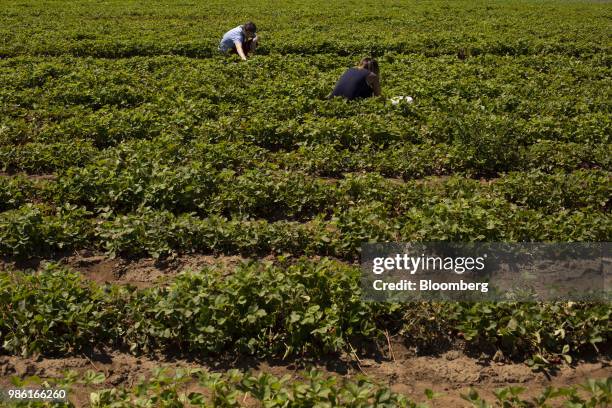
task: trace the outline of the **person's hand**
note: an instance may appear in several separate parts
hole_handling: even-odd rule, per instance
[[[238,42],[235,42],[236,51],[242,60],[247,60],[247,58],[242,47],[242,43]]]
[[[253,39],[252,38],[251,53],[254,55],[256,53],[258,45],[259,37],[256,33]]]

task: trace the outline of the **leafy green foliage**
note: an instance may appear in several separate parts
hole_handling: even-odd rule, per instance
[[[354,262],[364,241],[609,241],[612,228],[610,212],[610,79],[608,5],[589,2],[508,2],[478,6],[469,1],[413,3],[384,0],[375,8],[315,0],[283,6],[266,0],[249,6],[263,36],[258,55],[243,64],[215,52],[220,34],[244,19],[244,12],[210,0],[203,9],[182,1],[167,4],[55,2],[48,4],[5,0],[0,17],[0,170],[0,255],[11,259],[53,255],[77,249],[103,250],[113,256],[167,257],[179,253],[330,256]],[[236,352],[277,357],[353,350],[353,341],[376,339],[384,328],[424,351],[449,343],[459,334],[471,346],[497,350],[541,368],[610,343],[610,306],[587,304],[422,304],[397,307],[361,303],[353,266],[326,260],[241,265],[235,272],[212,270],[182,275],[169,285],[142,290],[92,286],[73,273],[53,266],[38,274],[2,273],[0,334],[4,350],[11,353],[65,353],[112,344],[150,353],[177,349],[211,355]],[[294,389],[275,378],[211,381],[215,404],[235,405],[238,389],[291,406],[400,404],[390,392],[359,385],[341,385],[320,377]],[[393,106],[385,97],[350,102],[325,98],[342,72],[366,54],[380,58],[384,96],[412,95],[416,103]],[[100,394],[96,403],[179,405],[177,389],[162,375],[151,391],[115,390]],[[522,404],[518,389],[500,393],[500,405]],[[563,391],[572,403],[588,404],[570,391]],[[193,395],[194,405],[205,396]]]
[[[27,202],[35,198],[36,194],[36,188],[32,182],[28,178],[21,176],[22,177],[0,177],[0,211],[6,211],[6,210],[18,208]]]
[[[609,235],[611,220],[608,213],[610,185],[608,172],[596,170],[580,170],[570,173],[545,174],[539,171],[511,173],[487,184],[457,176],[403,182],[374,174],[345,174],[343,179],[325,180],[303,174],[269,169],[243,169],[238,161],[234,170],[216,168],[218,164],[205,162],[181,163],[183,146],[168,140],[127,144],[108,157],[84,167],[69,170],[57,179],[34,183],[22,177],[4,177],[5,212],[0,214],[0,254],[18,256],[95,245],[112,254],[166,256],[172,253],[192,251],[253,254],[280,253],[332,255],[354,260],[363,241],[457,240],[462,241],[605,241]],[[29,201],[48,202],[33,205]],[[65,204],[54,208],[54,202]]]
[[[0,336],[2,340],[2,349],[12,353],[27,355],[34,353],[70,353],[107,342],[118,334],[112,331],[115,319],[120,318],[120,304],[113,302],[113,298],[100,288],[84,281],[79,274],[50,264],[41,274],[29,275],[6,273],[0,274]]]
[[[554,12],[545,13],[549,4],[502,3],[477,8],[468,2],[448,3],[436,1],[431,4],[403,4],[385,0],[379,9],[357,9],[349,19],[342,9],[321,0],[291,6],[281,16],[275,10],[275,3],[269,0],[255,4],[249,13],[258,16],[258,26],[265,29],[266,39],[259,51],[264,54],[311,54],[331,53],[339,55],[383,54],[406,51],[434,56],[457,53],[462,47],[472,55],[489,54],[518,57],[524,55],[561,55],[584,57],[601,54],[605,49],[606,8],[604,4],[595,4],[589,7],[574,2],[555,4]],[[215,55],[218,37],[229,21],[240,21],[245,18],[243,12],[226,8],[222,2],[213,2],[204,10],[194,8],[191,3],[175,3],[171,10],[156,4],[143,9],[141,4],[116,5],[95,5],[87,14],[85,4],[66,10],[64,2],[34,12],[18,2],[10,1],[3,16],[4,35],[10,40],[0,50],[2,56],[33,55],[67,55],[118,58],[175,54],[201,58]],[[29,82],[43,84],[63,72],[40,70]],[[25,18],[29,25],[16,32],[8,30],[20,17]],[[407,21],[413,28],[410,33],[391,29]],[[161,26],[150,15],[166,20],[173,30]],[[331,36],[328,20],[336,22],[335,34]],[[110,18],[115,24],[108,25],[98,17]],[[67,13],[62,19],[54,18],[59,11]],[[569,29],[577,30],[575,36],[566,35]],[[46,37],[41,37],[42,30],[51,33]],[[352,30],[357,22],[361,30]],[[477,24],[479,36],[473,30]]]
[[[276,357],[316,355],[322,353],[353,352],[356,345],[378,341],[386,329],[399,334],[408,345],[416,345],[424,352],[442,347],[459,334],[471,346],[501,351],[509,357],[526,360],[530,365],[545,364],[547,358],[571,361],[571,356],[597,350],[610,341],[610,310],[606,304],[566,303],[541,304],[519,303],[421,303],[400,305],[362,302],[358,268],[324,258],[316,262],[303,259],[293,263],[281,257],[277,264],[252,262],[241,264],[228,276],[215,269],[180,274],[169,285],[136,290],[113,286],[97,287],[75,273],[52,265],[39,273],[3,272],[0,296],[0,331],[5,351],[22,354],[64,352],[112,344],[128,346],[133,352],[178,351],[210,355],[240,354]]]
[[[178,369],[172,372],[162,366],[152,370],[148,378],[142,378],[132,387],[101,388],[100,384],[104,383],[104,374],[88,371],[81,375],[73,371],[66,372],[62,378],[42,380],[36,377],[22,379],[12,378],[16,386],[53,386],[67,390],[69,396],[72,389],[77,387],[84,388],[89,392],[89,407],[147,407],[151,406],[166,407],[240,407],[256,404],[265,407],[279,407],[302,408],[317,406],[363,408],[428,408],[428,404],[414,402],[405,396],[375,383],[363,375],[351,380],[327,376],[315,369],[298,372],[299,379],[292,379],[288,376],[279,377],[265,373],[257,374],[232,370],[222,373],[213,373],[200,369]],[[546,387],[535,397],[527,399],[522,396],[526,389],[514,386],[501,388],[494,392],[495,399],[492,405],[473,389],[462,397],[476,407],[532,407],[545,408],[553,406],[592,408],[605,407],[612,402],[612,379],[603,379],[589,379],[582,384],[566,387]],[[17,402],[13,406],[33,408],[46,407],[73,408],[73,402],[66,403],[32,402]],[[427,388],[424,395],[436,407],[439,394]]]
[[[570,302],[550,304],[476,303],[469,307],[459,308],[454,318],[457,323],[456,328],[463,333],[463,337],[468,340],[492,345],[502,350],[510,357],[516,356],[520,357],[531,352],[535,355],[549,354],[563,357],[567,362],[571,362],[570,354],[586,349],[597,350],[597,345],[604,342],[609,333],[606,321],[610,321],[610,308],[603,304],[578,304]]]
[[[125,338],[132,346],[148,350],[152,348],[181,349],[194,352],[219,353],[231,349],[247,354],[278,355],[300,354],[311,351],[334,352],[346,349],[350,338],[376,336],[376,326],[367,318],[371,316],[370,307],[361,302],[356,270],[325,260],[317,264],[302,261],[297,264],[277,267],[254,263],[241,266],[226,279],[208,270],[203,273],[181,275],[168,287],[146,291],[136,303],[129,306],[131,323]]]
[[[592,378],[576,387],[547,387],[536,397],[525,399],[521,395],[525,390],[525,388],[516,386],[506,387],[496,390],[495,394],[496,400],[493,406],[480,396],[476,390],[471,389],[469,393],[461,396],[467,401],[471,403],[475,407],[486,408],[499,407],[503,408],[508,407],[536,407],[545,408],[553,406],[561,406],[560,403],[565,407],[596,408],[608,406],[612,401],[612,378],[597,380]]]
[[[35,254],[46,254],[81,247],[90,242],[91,225],[87,218],[88,211],[68,204],[53,211],[41,205],[36,205],[28,203],[17,209],[0,213],[0,253],[9,254],[19,257],[31,256]]]
[[[3,171],[12,171],[17,170],[26,171],[32,173],[43,173],[50,172],[72,166],[86,163],[98,154],[98,151],[87,142],[83,142],[77,139],[72,139],[69,144],[64,142],[52,143],[47,143],[33,142],[18,146],[0,146],[0,165]]]

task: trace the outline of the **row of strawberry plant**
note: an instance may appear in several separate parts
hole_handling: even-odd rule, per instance
[[[603,111],[580,113],[572,116],[565,111],[546,115],[527,112],[521,117],[503,112],[497,113],[485,108],[486,102],[481,100],[467,101],[451,96],[449,101],[439,102],[423,99],[412,105],[395,106],[382,100],[355,102],[353,107],[341,101],[318,100],[301,103],[305,97],[296,97],[302,100],[292,101],[295,97],[270,95],[270,99],[255,107],[247,107],[221,115],[220,111],[230,103],[216,103],[206,100],[186,100],[183,106],[163,106],[169,102],[156,101],[132,108],[107,106],[67,109],[74,112],[74,116],[62,118],[44,118],[45,113],[28,109],[29,119],[6,117],[0,135],[2,144],[23,144],[27,142],[51,143],[83,138],[101,149],[127,140],[152,138],[164,132],[187,139],[196,135],[213,140],[233,140],[242,138],[269,149],[294,148],[301,143],[327,142],[335,134],[340,144],[354,147],[368,143],[387,144],[397,141],[450,143],[471,137],[510,134],[522,145],[531,144],[541,139],[586,143],[604,143],[609,141],[610,122]],[[569,104],[578,102],[568,99]],[[13,115],[24,115],[21,111]]]
[[[609,171],[612,167],[609,153],[610,144],[592,144],[567,143],[550,140],[542,140],[527,147],[519,146],[512,142],[507,144],[500,141],[483,140],[478,143],[455,143],[451,144],[426,142],[421,144],[405,143],[390,144],[387,148],[379,149],[371,145],[363,145],[358,150],[348,149],[334,142],[304,145],[293,151],[276,153],[270,156],[270,161],[276,163],[282,168],[301,171],[316,175],[337,177],[347,172],[378,172],[386,176],[411,179],[434,175],[463,174],[469,176],[481,176],[494,177],[506,171],[520,171],[541,170],[546,172],[569,171],[581,168],[601,168]]]
[[[309,55],[327,53],[343,56],[349,55],[374,54],[379,55],[389,52],[413,53],[430,56],[456,55],[459,50],[469,49],[470,55],[488,54],[506,56],[541,55],[555,55],[587,58],[604,53],[606,49],[603,42],[594,42],[589,40],[577,41],[565,44],[557,38],[550,39],[538,38],[518,38],[497,32],[497,37],[478,41],[462,39],[463,35],[455,33],[439,33],[432,39],[432,32],[399,40],[375,41],[364,39],[352,40],[348,38],[331,40],[327,38],[301,38],[296,40],[294,33],[271,35],[273,39],[259,48],[259,53],[265,55],[286,54]],[[0,57],[13,57],[23,55],[52,56],[71,55],[76,57],[127,58],[138,56],[178,55],[196,58],[210,58],[218,55],[218,38],[227,27],[219,27],[217,31],[212,32],[208,29],[206,41],[187,38],[180,42],[172,41],[160,42],[156,35],[147,39],[141,36],[127,40],[112,38],[75,40],[70,38],[62,38],[53,43],[31,44],[28,49],[22,50],[9,43],[0,48]],[[28,37],[21,33],[15,40],[22,44],[29,44]],[[199,30],[193,37],[201,38],[203,34]],[[375,31],[370,34],[378,36],[381,31]]]
[[[103,388],[99,385],[105,381],[105,374],[88,371],[81,375],[73,371],[66,372],[63,377],[47,380],[50,384],[67,391],[68,396],[75,387],[86,387],[89,392],[89,407],[93,408],[104,407],[125,408],[155,406],[180,408],[185,407],[243,407],[252,404],[267,407],[311,407],[316,406],[366,408],[384,408],[419,407],[404,396],[374,382],[364,376],[358,376],[355,380],[341,379],[325,374],[315,369],[299,371],[300,379],[292,379],[288,376],[279,377],[266,373],[243,372],[233,369],[223,373],[215,373],[200,369],[178,369],[173,372],[162,367],[153,368],[147,378],[142,378],[132,387],[120,386],[112,388]],[[22,387],[40,385],[40,379],[29,377],[13,380]],[[30,402],[17,403],[15,407],[45,407],[45,403]],[[70,402],[52,404],[57,408],[71,408],[75,406]]]
[[[74,166],[82,165],[90,161],[98,155],[99,151],[89,141],[75,140],[69,142],[45,143],[29,143],[17,146],[9,145],[0,147],[0,169],[11,172],[18,171],[22,171],[35,174],[48,173]]]
[[[324,261],[318,265],[303,263],[282,269],[261,264],[244,265],[226,279],[219,271],[207,271],[201,274],[182,274],[169,286],[137,291],[119,287],[98,287],[83,280],[79,274],[51,265],[40,274],[2,273],[0,294],[2,348],[10,353],[52,352],[67,352],[105,344],[124,344],[134,351],[179,350],[219,355],[229,351],[262,355],[297,355],[307,352],[333,352],[348,348],[348,341],[361,337],[375,337],[377,331],[373,318],[376,314],[360,299],[355,270],[339,264]]]
[[[17,176],[0,176],[0,211],[4,211],[18,208],[29,202],[42,200],[44,195],[45,188],[43,183],[37,183],[24,176],[21,175]],[[49,197],[44,197],[46,200]]]
[[[21,114],[27,109],[39,119],[63,119],[89,116],[87,123],[103,122],[105,115],[118,114],[117,119],[148,120],[151,126],[156,116],[167,116],[176,112],[171,108],[180,107],[187,114],[199,114],[201,119],[231,113],[236,106],[287,120],[310,112],[325,116],[351,117],[362,111],[362,103],[338,104],[323,100],[343,70],[355,63],[354,59],[327,55],[305,57],[289,56],[282,59],[267,56],[254,59],[245,65],[225,64],[223,59],[197,60],[169,56],[120,60],[65,58],[20,58],[0,61],[0,95],[6,104],[0,108],[6,115],[29,120]],[[547,57],[506,58],[502,57],[481,57],[464,61],[448,58],[430,58],[400,54],[389,54],[381,58],[381,79],[386,94],[409,93],[415,97],[419,107],[427,113],[437,108],[443,112],[468,108],[477,108],[488,113],[503,114],[522,119],[561,120],[605,112],[608,107],[605,90],[609,68],[605,61]],[[382,104],[366,102],[370,113],[398,115],[398,111]],[[203,75],[201,71],[215,71],[215,76]],[[123,117],[117,111],[118,107],[127,111]]]
[[[600,124],[595,121],[576,120],[569,126],[557,123],[553,129],[548,123],[537,124],[508,118],[467,113],[460,122],[458,116],[447,113],[444,119],[437,114],[417,120],[413,119],[399,123],[392,117],[368,114],[352,118],[324,118],[313,116],[299,120],[281,120],[258,113],[249,116],[248,122],[238,116],[228,116],[220,120],[207,120],[195,126],[193,118],[157,117],[156,121],[165,124],[164,134],[179,140],[194,138],[207,143],[242,142],[274,151],[281,150],[294,151],[302,146],[322,147],[333,146],[338,150],[345,150],[358,153],[365,149],[394,149],[404,144],[415,146],[413,150],[435,146],[454,154],[455,167],[463,167],[499,171],[522,166],[517,150],[528,151],[539,144],[548,142],[569,145],[578,145],[597,149],[608,148],[607,138],[598,134],[610,130],[605,123]],[[18,129],[20,123],[6,123],[4,129],[8,139],[0,144],[0,165],[6,169],[12,168],[35,172],[47,171],[69,166],[68,156],[74,156],[72,164],[79,165],[98,149],[117,145],[124,141],[152,139],[162,134],[161,127],[152,128],[146,123],[130,122],[126,123],[116,113],[103,118],[103,123],[88,123],[88,117],[83,117],[41,127],[36,136],[28,135],[28,130]],[[462,162],[460,155],[464,150],[466,156]],[[123,115],[131,112],[118,111]]]
[[[609,207],[609,178],[606,172],[580,171],[567,175],[547,175],[540,173],[513,173],[489,185],[454,177],[439,183],[396,183],[373,175],[350,177],[333,184],[296,175],[270,182],[265,173],[247,172],[242,178],[232,179],[206,190],[207,183],[188,184],[198,179],[192,169],[183,176],[184,183],[176,183],[171,171],[162,172],[161,180],[141,178],[138,183],[132,174],[124,184],[113,174],[102,191],[74,187],[70,192],[80,192],[79,196],[54,195],[58,187],[52,182],[44,183],[42,189],[20,179],[5,178],[6,208],[14,208],[2,214],[2,254],[23,255],[34,252],[43,253],[93,244],[101,246],[114,253],[137,254],[162,254],[174,251],[209,251],[258,253],[292,251],[311,253],[333,253],[346,257],[359,247],[358,240],[428,239],[497,240],[607,240],[610,220],[604,210]],[[91,214],[70,203],[53,207],[25,205],[19,208],[24,201],[55,200],[59,203],[80,202],[88,197],[91,211],[100,212],[103,217],[97,225]],[[283,217],[320,214],[305,226],[295,222],[241,221],[241,217],[266,216],[272,221]],[[180,216],[164,211],[138,210],[147,204],[175,210],[195,209],[211,217],[202,219],[186,214]],[[227,212],[233,214],[233,221],[211,215]],[[117,210],[136,211],[125,216],[112,215]],[[365,225],[359,221],[360,217],[373,223]],[[588,222],[596,222],[597,228],[588,228]],[[150,175],[146,167],[139,175]],[[99,168],[94,174],[103,174]]]
[[[328,222],[318,217],[306,223],[284,221],[270,222],[262,220],[252,221],[229,220],[215,216],[202,219],[187,215],[175,216],[169,212],[141,211],[123,216],[115,216],[97,225],[95,235],[99,244],[112,253],[162,255],[177,251],[189,251],[256,254],[278,253],[331,255],[354,260],[363,242],[400,241],[578,241],[605,241],[609,239],[611,217],[596,211],[562,211],[548,215],[538,211],[517,208],[500,199],[477,195],[473,197],[438,200],[422,207],[409,210],[400,217],[387,217],[388,210],[382,203],[364,204],[336,211]]]
[[[118,286],[98,286],[85,280],[78,274],[52,264],[38,273],[0,272],[0,331],[3,349],[10,353],[69,353],[103,346],[128,347],[133,352],[178,351],[203,355],[223,355],[227,353],[281,357],[350,351],[382,339],[386,329],[410,345],[444,345],[439,340],[461,336],[471,346],[492,354],[497,350],[515,359],[532,359],[530,365],[561,358],[571,363],[573,356],[595,351],[605,352],[612,339],[609,323],[611,310],[606,304],[542,303],[417,303],[397,304],[362,302],[358,268],[324,258],[315,262],[301,259],[293,263],[281,258],[276,265],[265,262],[242,263],[229,276],[226,270],[214,269],[179,274],[169,285],[137,290]]]
[[[479,194],[469,197],[433,199],[419,208],[410,208],[398,217],[388,217],[389,210],[381,203],[361,204],[334,212],[329,220],[319,216],[308,222],[231,219],[214,215],[206,218],[199,218],[191,214],[178,215],[145,207],[125,215],[102,213],[95,219],[85,209],[68,205],[54,210],[38,205],[27,204],[19,208],[0,213],[0,254],[11,257],[28,257],[75,249],[97,247],[113,254],[162,257],[179,252],[194,252],[257,255],[275,253],[332,255],[343,259],[356,259],[363,242],[407,241],[608,241],[611,219],[607,214],[591,210],[562,210],[552,214],[517,207],[502,199]]]
[[[300,171],[315,175],[337,177],[348,172],[375,171],[390,177],[401,177],[405,179],[419,178],[431,175],[441,175],[461,173],[471,176],[483,175],[491,177],[505,171],[523,171],[537,169],[547,171],[572,170],[580,168],[595,168],[612,169],[608,152],[609,144],[582,144],[543,140],[528,147],[483,142],[479,144],[461,143],[451,144],[426,142],[421,144],[405,143],[395,143],[383,148],[368,143],[360,146],[358,150],[340,145],[330,139],[330,143],[305,144],[292,151],[271,152],[245,141],[224,141],[213,143],[198,140],[191,144],[186,143],[183,153],[188,159],[213,162],[218,169],[221,164],[221,157],[225,158],[231,168],[271,166]],[[33,174],[60,172],[76,166],[83,166],[100,158],[116,156],[111,148],[103,155],[88,142],[75,141],[46,144],[38,143],[0,147],[0,169],[11,172],[22,171]],[[133,141],[122,148],[118,146],[119,152],[134,147]],[[160,150],[163,146],[154,142]],[[196,151],[200,153],[199,157],[195,156]]]
[[[287,375],[280,377],[267,373],[242,372],[234,369],[221,373],[214,373],[198,368],[170,370],[164,367],[155,367],[147,377],[143,377],[133,386],[128,387],[124,385],[104,389],[102,385],[107,379],[103,373],[89,370],[80,375],[72,370],[65,372],[61,377],[42,379],[35,377],[13,378],[13,383],[20,387],[36,387],[44,383],[63,390],[70,396],[73,389],[84,387],[89,393],[89,407],[94,408],[111,406],[115,408],[145,407],[154,405],[177,407],[242,407],[257,403],[265,407],[299,408],[317,406],[363,408],[428,408],[428,403],[417,403],[374,382],[366,376],[358,375],[355,380],[341,379],[323,373],[314,368],[297,372],[298,380]],[[612,403],[612,378],[590,379],[579,385],[560,387],[546,387],[536,396],[529,398],[522,396],[526,389],[520,386],[508,386],[494,390],[495,405],[491,405],[473,388],[460,396],[475,407],[484,408],[513,406],[547,408],[551,404],[585,408],[603,407]],[[445,394],[426,389],[423,398],[412,395],[414,399],[426,399],[435,407],[439,403],[435,400]],[[42,402],[16,402],[15,407],[31,408],[46,407],[50,404]],[[69,396],[69,401],[62,403],[50,403],[57,408],[74,408]]]
[[[429,167],[430,172],[446,174],[438,161],[450,158],[434,154],[436,146],[424,151],[415,150],[416,146],[400,146],[388,150],[351,152],[336,150],[330,147],[311,148],[305,147],[294,153],[270,153],[255,147],[239,143],[212,144],[197,142],[186,145],[167,137],[154,140],[127,143],[89,158],[90,163],[82,167],[71,167],[61,172],[57,180],[46,184],[38,196],[45,196],[50,202],[86,205],[92,212],[103,209],[123,212],[133,210],[143,205],[177,212],[194,211],[202,215],[214,213],[230,215],[282,218],[287,217],[305,217],[333,211],[337,207],[346,207],[358,199],[351,191],[359,190],[371,201],[380,201],[396,208],[395,213],[421,205],[425,196],[444,198],[460,189],[502,196],[520,205],[548,211],[552,209],[590,207],[604,209],[607,205],[609,186],[607,172],[598,170],[580,170],[566,174],[560,173],[546,174],[540,171],[520,172],[503,176],[490,186],[466,179],[462,186],[455,177],[441,183],[447,191],[414,180],[403,184],[384,180],[378,175],[351,177],[346,171],[378,171],[387,176],[395,176],[408,167],[415,171],[420,167]],[[528,152],[531,161],[546,171],[554,169],[571,170],[593,153],[584,146],[579,147],[550,143],[540,143]],[[15,189],[10,177],[2,177],[0,187],[10,192]],[[307,174],[342,177],[338,180],[324,180]],[[424,155],[415,158],[414,152]]]
[[[487,149],[484,153],[501,153],[530,146],[542,140],[553,140],[596,145],[608,143],[607,137],[585,127],[595,126],[605,132],[610,128],[609,124],[582,119],[574,120],[571,124],[557,123],[552,128],[550,123],[538,123],[490,113],[472,112],[463,113],[448,111],[428,115],[418,119],[410,118],[399,121],[392,116],[363,113],[352,118],[321,117],[312,113],[301,119],[282,120],[259,113],[250,114],[248,120],[244,120],[244,114],[225,117],[221,120],[207,120],[194,129],[192,135],[211,142],[230,141],[243,141],[272,150],[292,150],[303,144],[334,144],[343,148],[357,150],[369,144],[379,148],[398,143],[439,143],[456,144],[465,149],[472,147]],[[420,109],[410,105],[406,107],[407,115]],[[491,160],[502,160],[494,156]]]
[[[0,213],[0,255],[9,256],[27,257],[38,255],[47,255],[56,252],[83,247],[91,243],[91,225],[90,214],[83,209],[68,205],[55,209],[42,204],[28,203],[20,207]]]
[[[500,196],[524,207],[541,209],[548,212],[566,208],[591,207],[605,209],[611,191],[608,172],[597,170],[579,170],[568,174],[560,173],[548,174],[538,171],[512,173],[501,178],[491,185],[486,185],[467,179],[462,183],[455,176],[441,183],[445,189],[413,181],[402,184],[385,180],[374,174],[367,176],[346,176],[339,180],[326,180],[293,171],[273,170],[273,164],[238,155],[234,157],[235,163],[221,163],[222,157],[209,157],[217,154],[221,149],[211,149],[201,158],[202,148],[188,153],[189,157],[183,155],[183,149],[171,141],[169,146],[163,144],[158,152],[153,150],[160,145],[144,143],[128,145],[105,154],[98,160],[81,168],[72,168],[60,175],[56,183],[52,185],[56,202],[68,202],[84,206],[93,211],[107,208],[117,212],[129,212],[143,205],[175,212],[196,212],[200,215],[219,214],[230,216],[276,219],[306,219],[318,214],[328,214],[364,199],[352,193],[357,191],[369,201],[383,202],[397,213],[422,206],[425,197],[442,199],[464,188],[466,194],[473,191]],[[288,170],[300,170],[300,166],[309,167],[308,162],[295,165],[290,156],[282,156]],[[409,149],[404,146],[403,152],[393,151],[388,153],[399,155]],[[335,159],[343,164],[342,157]]]
[[[349,59],[323,55],[310,58],[294,57],[281,60],[267,57],[251,61],[247,66],[223,65],[220,60],[206,61],[161,57],[152,59],[140,58],[119,61],[70,59],[22,59],[0,63],[0,97],[3,101],[5,136],[20,141],[59,141],[69,137],[90,137],[97,146],[108,146],[130,138],[148,138],[163,131],[188,135],[204,121],[213,121],[202,129],[211,129],[230,137],[242,124],[264,143],[280,145],[284,141],[265,140],[264,136],[274,130],[284,140],[284,130],[308,134],[317,132],[318,126],[324,134],[331,126],[359,134],[368,129],[374,133],[386,124],[395,133],[415,134],[414,128],[427,127],[436,141],[451,141],[458,133],[475,131],[491,122],[499,122],[522,139],[550,138],[579,142],[599,142],[606,141],[610,122],[606,114],[608,108],[606,90],[607,69],[604,65],[568,59],[561,62],[550,58],[498,59],[479,58],[467,63],[445,59],[433,60],[402,55],[388,56],[383,78],[388,95],[409,94],[416,98],[416,106],[399,108],[375,101],[348,104],[324,100],[341,71],[353,62]],[[364,125],[349,119],[365,112],[371,114],[361,119]],[[315,118],[336,118],[330,126]],[[201,75],[207,71],[216,71],[215,77]],[[407,67],[413,74],[406,78]]]

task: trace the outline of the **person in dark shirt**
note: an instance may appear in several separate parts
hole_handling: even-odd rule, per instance
[[[343,74],[337,82],[334,89],[329,97],[343,97],[350,100],[358,98],[363,98],[381,95],[381,91],[379,79],[379,69],[378,62],[371,58],[363,58],[359,64],[355,67],[351,68]]]

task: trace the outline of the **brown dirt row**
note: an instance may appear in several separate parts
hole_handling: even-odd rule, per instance
[[[70,254],[65,254],[54,259],[32,258],[26,261],[0,260],[0,270],[7,269],[40,269],[45,262],[57,262],[82,273],[83,276],[99,284],[111,283],[124,285],[128,284],[140,288],[153,286],[158,282],[171,277],[185,270],[197,271],[206,267],[218,266],[224,270],[231,271],[235,265],[248,259],[240,256],[221,256],[195,254],[178,256],[160,261],[153,258],[140,258],[136,259],[120,258],[111,258],[102,253],[85,250],[81,250]]]
[[[526,388],[523,397],[536,397],[547,386],[563,387],[577,385],[589,378],[606,378],[612,375],[610,360],[604,359],[587,362],[580,362],[573,366],[561,366],[554,374],[536,373],[524,364],[505,364],[471,358],[458,351],[451,351],[438,356],[415,356],[399,344],[394,344],[395,360],[379,361],[371,359],[362,359],[358,362],[347,356],[314,362],[314,366],[329,375],[351,378],[364,374],[377,383],[386,385],[416,401],[425,401],[425,389],[431,389],[444,395],[434,400],[433,407],[462,407],[471,405],[460,397],[472,387],[491,402],[494,398],[494,389],[509,386],[520,386]],[[233,368],[269,373],[279,377],[289,374],[294,379],[300,378],[299,371],[305,368],[302,364],[294,361],[268,361],[252,359],[239,360],[234,362],[202,361],[146,357],[139,357],[114,351],[106,353],[59,358],[25,358],[13,356],[0,356],[0,388],[10,387],[10,376],[26,377],[35,375],[44,378],[58,378],[67,370],[74,370],[80,373],[90,370],[105,373],[106,380],[99,388],[130,387],[136,384],[140,378],[149,376],[154,368],[164,366],[172,370],[178,368],[202,368],[213,371],[223,371]],[[77,388],[72,391],[71,400],[78,406],[86,405],[91,389]]]
[[[122,285],[131,285],[139,288],[152,287],[160,282],[169,281],[177,274],[184,271],[198,271],[207,267],[214,267],[228,275],[240,263],[253,259],[274,261],[273,255],[262,258],[249,258],[238,255],[223,255],[181,254],[165,259],[146,258],[125,258],[121,257],[113,258],[104,253],[90,250],[79,250],[69,253],[60,254],[53,258],[46,258],[32,257],[26,260],[18,260],[6,258],[0,260],[0,270],[40,270],[46,262],[55,262],[80,272],[85,277],[99,284],[108,283]],[[318,260],[321,256],[313,256],[309,259]],[[338,258],[342,262],[347,262]]]
[[[156,282],[173,276],[185,270],[197,271],[205,267],[218,266],[224,270],[231,271],[235,265],[247,259],[239,256],[190,255],[184,255],[161,261],[150,258],[144,258],[132,260],[119,258],[112,259],[102,254],[89,254],[81,252],[63,259],[62,263],[80,272],[86,277],[98,283],[130,284],[137,287],[144,287],[153,286]]]

